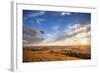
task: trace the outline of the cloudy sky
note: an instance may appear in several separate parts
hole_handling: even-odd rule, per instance
[[[90,13],[86,13],[70,12],[64,12],[48,11],[44,11],[28,10],[23,10],[23,42],[24,46],[31,46],[38,45],[36,46],[44,45],[42,46],[46,45],[44,46],[48,45],[46,46],[52,45],[50,46],[56,45],[60,46],[61,45],[85,45],[90,44],[91,30],[91,15]]]

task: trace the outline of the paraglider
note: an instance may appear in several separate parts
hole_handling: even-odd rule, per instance
[[[40,33],[43,34],[44,34],[44,31],[40,30]]]

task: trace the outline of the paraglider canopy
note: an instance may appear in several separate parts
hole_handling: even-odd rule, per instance
[[[40,33],[43,34],[44,34],[44,31],[40,30]]]

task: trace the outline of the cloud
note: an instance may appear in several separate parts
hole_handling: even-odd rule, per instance
[[[27,44],[28,46],[32,45],[35,46],[33,45],[37,46],[35,45],[39,46],[42,45],[40,46],[48,45],[46,46],[55,45],[73,45],[82,44],[80,45],[85,44],[92,44],[90,43],[91,39],[91,28],[90,24],[84,24],[86,25],[78,24],[74,24],[72,25],[66,29],[64,29],[64,33],[65,34],[61,35],[60,36],[59,29],[61,27],[57,26],[52,27],[54,32],[48,33],[45,34],[46,40],[40,39],[42,38],[34,37],[29,37],[28,35],[26,41],[28,39],[29,41],[29,38],[32,42]],[[31,40],[32,39],[34,40]]]
[[[81,27],[83,26],[80,24],[74,24],[74,25],[67,27],[71,30],[75,30],[80,28]]]
[[[83,32],[87,32],[91,30],[91,28],[90,24],[85,24],[87,25],[83,24],[73,24],[75,25],[71,25],[66,28],[65,28],[64,32],[66,33],[64,34],[75,34]]]
[[[32,18],[46,14],[45,13],[45,11],[40,11],[36,12],[30,13],[26,16],[24,16],[24,20],[31,18]]]
[[[23,28],[23,33],[27,35],[34,36],[36,36],[41,34],[40,30],[41,31],[42,30],[32,28],[26,27]]]
[[[40,16],[45,14],[45,11],[41,11],[37,12],[29,14],[29,17],[33,17]]]
[[[29,42],[27,43],[32,42],[37,42],[35,43],[42,41],[40,40],[44,40],[40,38],[42,37],[34,36],[32,36],[24,34],[23,36],[23,40],[27,40]]]
[[[41,24],[42,21],[43,23],[46,19],[37,18],[36,21],[37,24]]]
[[[24,43],[28,43],[30,41],[24,40],[23,41]]]
[[[42,36],[44,32],[45,31],[37,29],[26,27],[24,27],[23,32],[23,42],[26,43],[38,43],[43,41],[44,40]]]
[[[67,15],[71,15],[71,13],[69,12],[62,12],[61,14],[62,16]]]
[[[80,27],[76,29],[76,27],[74,30],[70,29],[68,29],[72,31],[67,33],[65,33],[69,35],[73,35],[73,36],[78,34],[81,33],[86,33],[91,30],[91,27],[83,26]]]
[[[74,40],[78,40],[81,39],[86,38],[90,39],[91,35],[90,30],[91,32],[91,29],[90,24],[83,25],[81,24],[75,24],[72,26],[70,26],[70,28],[65,29],[65,34],[61,36],[58,36],[55,40],[55,42],[59,42],[67,40],[72,40],[70,41]]]

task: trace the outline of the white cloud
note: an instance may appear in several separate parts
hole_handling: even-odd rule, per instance
[[[66,26],[64,30],[65,34],[66,33],[70,32],[80,27],[81,24],[73,24],[75,25],[69,24],[69,26]]]
[[[45,11],[41,11],[39,12],[33,13],[29,15],[29,17],[33,17],[40,16],[45,14]]]
[[[45,14],[45,11],[41,11],[37,12],[34,12],[27,15],[29,16],[24,17],[24,20],[35,17],[40,16]]]
[[[75,30],[78,29],[83,25],[79,24],[74,24],[74,25],[67,27],[71,30]]]
[[[79,24],[74,24],[71,28],[71,25],[69,29],[65,29],[69,31],[69,32],[66,33],[65,31],[65,36],[60,37],[62,36],[60,36],[58,40],[55,41],[51,44],[55,44],[58,45],[56,44],[65,45],[73,45],[77,44],[75,45],[80,44],[90,44],[91,36],[90,38],[91,35],[90,30],[91,32],[90,28],[90,24],[83,25]],[[76,30],[76,28],[77,28],[77,29]],[[73,29],[75,30],[72,30]],[[88,31],[87,32],[87,30],[88,30]],[[84,40],[83,41],[83,39],[84,39]]]
[[[62,16],[67,15],[71,15],[71,13],[69,12],[62,12],[61,14]]]
[[[73,25],[68,27],[64,30],[65,34],[72,35],[72,34],[76,34],[84,32],[86,32],[90,31],[91,26],[90,25],[90,24],[83,25],[81,24],[75,24]]]
[[[46,19],[37,18],[36,21],[36,23],[41,24],[42,21],[43,23]]]

